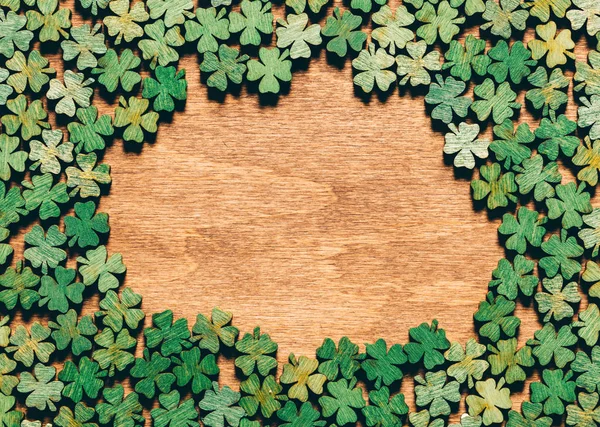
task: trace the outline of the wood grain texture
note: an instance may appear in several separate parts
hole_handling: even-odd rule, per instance
[[[143,307],[147,314],[169,309],[193,323],[198,312],[208,315],[214,306],[234,312],[234,323],[244,334],[258,324],[279,346],[280,371],[289,354],[312,356],[326,336],[336,340],[345,335],[362,346],[381,337],[392,343],[408,341],[408,329],[436,318],[451,340],[463,343],[475,335],[472,316],[485,296],[492,271],[503,254],[496,232],[501,220],[472,203],[469,177],[458,175],[443,155],[443,133],[433,128],[421,95],[395,90],[385,99],[357,97],[349,60],[342,69],[329,63],[322,50],[306,70],[295,71],[289,93],[280,97],[276,106],[261,104],[256,93],[242,92],[216,100],[201,81],[197,55],[185,55],[180,62],[188,82],[188,98],[183,111],[176,111],[171,122],[161,123],[156,141],[133,152],[119,140],[109,147],[103,161],[111,166],[112,183],[109,195],[102,198],[98,211],[110,214],[109,252],[121,252],[128,270],[124,284],[144,296]],[[518,306],[517,314],[522,320],[518,344],[523,345],[540,326],[532,305]],[[238,389],[232,362],[225,359],[220,381]],[[84,312],[95,312],[98,302],[96,297],[84,307]],[[117,101],[100,107],[101,113],[112,113]],[[567,114],[574,119],[576,108],[570,104]],[[538,126],[526,112],[520,118]],[[585,60],[585,47],[578,51],[578,60]],[[406,401],[413,407],[414,397],[409,394]],[[524,92],[516,100],[524,103]],[[491,137],[491,126],[484,132]]]
[[[259,324],[280,345],[279,358],[282,363],[289,352],[311,356],[327,335],[337,339],[345,334],[358,343],[373,342],[378,336],[392,342],[406,342],[408,328],[437,317],[452,339],[464,342],[474,334],[472,315],[485,295],[491,272],[503,254],[497,235],[498,219],[489,219],[486,212],[473,209],[468,180],[455,178],[453,168],[443,163],[443,135],[433,130],[421,97],[393,94],[384,103],[374,98],[369,104],[354,95],[350,66],[340,70],[328,65],[324,57],[311,63],[309,70],[295,74],[290,93],[280,99],[277,107],[261,107],[255,94],[227,97],[223,103],[209,100],[205,84],[200,83],[194,58],[185,58],[182,65],[188,70],[189,98],[184,112],[175,114],[172,123],[161,125],[156,143],[144,146],[140,154],[124,152],[120,143],[108,149],[105,161],[112,165],[113,182],[110,195],[102,200],[99,209],[109,213],[112,228],[109,250],[122,252],[128,268],[126,284],[144,296],[144,309],[151,313],[169,308],[192,321],[197,312],[209,313],[214,305],[233,311],[235,324],[246,331]],[[531,336],[537,324],[532,309],[523,310],[525,338]]]

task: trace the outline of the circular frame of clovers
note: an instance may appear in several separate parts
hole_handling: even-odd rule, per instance
[[[383,0],[352,0],[336,8],[327,0],[285,0],[285,17],[274,20],[270,2],[258,0],[215,0],[196,9],[192,0],[76,0],[84,24],[72,26],[70,8],[62,8],[57,0],[0,0],[0,265],[0,427],[56,425],[61,427],[142,426],[149,420],[157,427],[257,427],[261,425],[313,427],[349,425],[443,427],[465,397],[467,411],[456,426],[475,427],[506,423],[509,427],[596,426],[600,421],[600,311],[596,302],[600,297],[600,210],[589,204],[600,172],[600,51],[590,49],[586,62],[576,60],[574,38],[595,47],[600,39],[600,4],[595,0],[407,0],[393,9]],[[134,146],[154,137],[160,119],[173,113],[188,97],[184,69],[177,70],[180,51],[197,49],[203,80],[213,92],[229,92],[244,84],[259,97],[276,97],[289,87],[295,63],[304,64],[324,46],[329,59],[351,62],[359,93],[386,95],[397,85],[426,92],[425,101],[432,120],[446,127],[444,153],[457,170],[479,170],[470,184],[475,205],[503,216],[498,234],[507,254],[492,273],[487,295],[474,316],[477,338],[451,343],[436,320],[410,328],[408,344],[389,344],[381,338],[362,349],[345,337],[337,342],[327,338],[312,357],[291,355],[278,376],[277,344],[259,328],[240,336],[230,313],[215,307],[210,315],[199,314],[191,330],[186,319],[175,319],[170,310],[152,315],[152,326],[143,329],[142,297],[130,288],[120,289],[126,269],[120,254],[108,254],[105,244],[109,233],[108,214],[95,211],[99,199],[111,182],[110,167],[101,160],[107,144],[117,137]],[[513,314],[518,300],[535,307],[543,326],[521,347],[517,341],[520,319]],[[219,360],[232,358],[241,381],[239,392],[218,382]],[[43,53],[43,45],[59,46],[66,69],[61,80]],[[14,262],[10,237],[32,222],[22,259]],[[102,115],[92,103],[93,96],[119,95],[113,115]],[[404,376],[413,380],[416,410],[410,411],[399,388]],[[514,410],[511,394],[521,391],[535,373],[528,400]],[[82,316],[81,304],[99,293],[97,312]],[[579,102],[577,122],[563,114],[570,98]],[[522,108],[528,108],[539,124],[515,123]],[[457,38],[466,28],[479,28],[480,37]],[[143,357],[134,357],[139,333],[144,337]],[[53,129],[48,120],[51,106],[60,125]],[[488,124],[492,125],[492,142],[480,135]],[[527,28],[535,28],[535,38],[523,43]],[[562,173],[572,171],[576,179],[563,183]],[[67,258],[76,258],[77,269],[66,268]],[[524,92],[524,106],[516,100]]]

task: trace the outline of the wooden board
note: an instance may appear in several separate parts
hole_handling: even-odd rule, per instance
[[[295,73],[289,94],[281,96],[276,106],[261,104],[257,95],[246,91],[216,99],[201,80],[196,54],[183,57],[180,66],[186,69],[189,95],[184,111],[176,112],[171,123],[161,123],[156,141],[137,150],[125,149],[121,140],[108,148],[104,161],[111,165],[112,185],[110,194],[101,200],[99,210],[110,215],[111,235],[108,246],[110,252],[121,252],[128,269],[125,284],[144,296],[143,308],[148,314],[169,309],[193,323],[197,312],[208,314],[215,305],[234,313],[234,324],[246,333],[259,324],[279,345],[278,361],[284,364],[289,353],[311,356],[326,336],[337,340],[344,335],[361,344],[384,338],[389,342],[407,342],[409,328],[437,318],[451,341],[465,342],[475,334],[472,316],[485,296],[492,271],[503,254],[496,232],[501,220],[473,207],[468,175],[457,174],[443,155],[443,128],[433,128],[424,106],[423,96],[397,89],[384,101],[375,97],[365,100],[353,86],[350,62],[342,68],[328,62],[323,51],[306,69]],[[518,306],[517,314],[522,320],[519,342],[522,346],[540,325],[532,306]],[[232,363],[221,374],[221,381],[237,388]],[[96,311],[96,298],[85,305],[84,312]],[[571,105],[567,114],[574,119],[576,109]],[[585,48],[578,52],[579,60],[585,59]],[[116,101],[102,109],[110,113]],[[534,123],[526,113],[521,118]],[[600,196],[592,202],[600,207]]]
[[[279,361],[284,362],[289,353],[311,356],[327,335],[337,340],[344,335],[361,344],[382,337],[390,342],[406,342],[409,328],[437,317],[451,339],[464,342],[474,334],[472,315],[485,294],[492,271],[503,254],[496,235],[499,220],[473,208],[468,180],[455,176],[453,168],[444,163],[442,134],[433,130],[422,99],[394,92],[384,104],[375,98],[366,103],[354,94],[350,66],[338,71],[323,58],[312,62],[308,71],[295,74],[290,93],[280,99],[277,107],[261,106],[255,94],[228,95],[223,103],[210,99],[192,57],[182,61],[188,71],[189,97],[185,111],[174,115],[173,123],[162,125],[156,143],[144,146],[140,153],[125,152],[120,143],[108,149],[106,160],[112,167],[113,182],[110,195],[102,200],[100,209],[109,213],[112,230],[109,249],[122,252],[128,269],[126,284],[143,295],[146,313],[169,309],[193,322],[197,312],[209,313],[214,305],[233,311],[235,323],[245,332],[259,324],[279,345]],[[539,326],[532,306],[518,311],[523,320],[521,343],[525,342]],[[234,375],[226,369],[224,381]]]

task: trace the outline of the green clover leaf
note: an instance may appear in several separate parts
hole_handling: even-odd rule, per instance
[[[74,40],[65,40],[60,44],[63,51],[63,59],[66,61],[71,61],[77,57],[77,68],[80,70],[96,67],[98,62],[97,56],[104,54],[107,50],[103,33],[99,32],[101,27],[97,23],[92,29],[87,23],[80,26],[71,28],[71,35]]]
[[[308,25],[309,18],[305,12],[298,15],[290,14],[286,16],[286,20],[279,18],[277,22],[279,26],[276,30],[277,40],[277,46],[281,49],[290,48],[289,52],[292,59],[303,58],[310,58],[311,54],[311,50],[309,45],[318,46],[322,43],[321,34],[321,27],[317,24]]]
[[[399,83],[402,87],[410,81],[411,86],[428,85],[431,83],[431,77],[429,71],[437,71],[441,70],[440,55],[438,51],[434,50],[426,54],[427,48],[427,44],[422,40],[417,42],[409,42],[405,45],[408,55],[400,55],[396,56],[397,70],[397,74],[402,78]]]
[[[47,409],[55,413],[56,409],[55,403],[61,401],[61,392],[64,386],[62,382],[54,380],[56,373],[56,369],[52,366],[47,366],[39,363],[34,366],[34,374],[27,372],[21,373],[20,380],[17,390],[21,393],[28,394],[25,403],[27,407],[34,407],[42,411]]]
[[[202,54],[206,52],[217,52],[219,45],[218,40],[225,41],[230,38],[229,25],[229,19],[225,16],[227,12],[224,8],[218,10],[214,7],[210,8],[204,8],[198,7],[195,12],[195,20],[191,19],[185,21],[185,40],[189,42],[198,40],[196,47],[198,52]]]
[[[273,31],[273,15],[271,12],[271,3],[258,0],[243,0],[241,4],[241,8],[240,12],[231,12],[229,15],[229,32],[234,33],[241,33],[239,38],[241,46],[249,45],[258,46],[261,42],[261,34],[270,35]]]
[[[30,232],[26,234],[24,240],[30,246],[24,252],[24,258],[31,263],[34,268],[40,268],[43,274],[47,274],[49,268],[57,268],[67,257],[66,252],[61,248],[66,242],[67,238],[59,229],[57,225],[52,225],[46,233],[40,225],[35,225]]]
[[[98,331],[91,316],[89,315],[83,316],[78,320],[76,310],[70,309],[67,313],[58,315],[55,322],[49,322],[49,326],[52,330],[52,338],[56,344],[57,349],[62,351],[71,346],[70,350],[74,356],[78,356],[92,349],[91,339]]]
[[[354,84],[360,87],[366,93],[372,92],[375,85],[382,91],[387,91],[396,80],[396,74],[392,71],[388,69],[395,63],[394,57],[390,55],[382,48],[376,49],[374,44],[370,43],[367,50],[362,50],[356,58],[351,62],[354,69],[359,71],[354,78]]]
[[[227,425],[234,427],[238,427],[242,418],[245,414],[244,409],[237,405],[240,399],[240,393],[234,391],[226,385],[220,390],[218,384],[215,380],[211,385],[212,389],[207,390],[203,398],[199,403],[199,408],[205,412],[202,418],[203,424],[212,427],[224,427]]]
[[[321,31],[322,35],[331,38],[328,42],[326,46],[327,51],[337,54],[340,57],[345,57],[347,53],[348,45],[353,51],[357,52],[361,50],[367,38],[367,34],[360,30],[362,20],[360,16],[354,15],[351,11],[346,10],[342,13],[338,7],[334,8],[333,16],[328,17],[324,26]]]

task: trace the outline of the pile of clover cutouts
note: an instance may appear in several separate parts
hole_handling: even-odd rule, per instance
[[[465,397],[467,413],[459,419],[463,427],[476,427],[506,423],[509,427],[594,426],[600,423],[600,311],[597,304],[600,294],[600,211],[589,204],[600,172],[600,53],[595,50],[600,34],[600,3],[596,0],[408,0],[392,8],[380,0],[351,0],[338,9],[325,0],[285,0],[285,17],[274,20],[269,1],[245,0],[231,6],[231,0],[202,0],[197,7],[192,0],[78,0],[75,9],[86,24],[72,26],[71,11],[56,0],[0,0],[0,265],[0,427],[55,425],[60,427],[139,426],[149,422],[158,427],[279,425],[293,427],[344,425],[442,427]],[[447,127],[444,152],[456,168],[478,169],[471,184],[474,202],[503,215],[499,233],[507,254],[492,273],[488,292],[474,316],[477,336],[464,344],[450,342],[436,321],[411,328],[408,344],[389,344],[380,338],[362,348],[343,337],[338,343],[326,338],[314,357],[291,355],[278,376],[277,344],[258,328],[242,335],[231,323],[232,314],[215,308],[210,316],[199,314],[192,326],[169,311],[152,315],[152,326],[143,330],[142,297],[129,288],[119,289],[126,269],[119,254],[107,253],[108,215],[95,210],[111,179],[109,166],[102,161],[104,149],[115,139],[141,144],[157,132],[159,121],[184,103],[187,93],[186,73],[176,67],[183,49],[198,50],[199,76],[214,91],[229,91],[244,84],[262,96],[275,96],[290,85],[295,62],[305,62],[325,48],[328,59],[349,58],[359,91],[387,93],[397,85],[423,90],[432,119]],[[518,299],[537,311],[543,326],[521,348],[517,343],[520,321],[513,313]],[[239,392],[218,382],[220,359],[233,358],[241,383]],[[537,371],[540,380],[530,383],[530,401],[512,410],[511,394],[522,389],[527,378]],[[410,412],[399,385],[407,372],[414,381],[416,409]],[[59,50],[66,70],[59,80],[44,53]],[[29,226],[23,255],[14,256],[10,238]],[[92,97],[114,98],[114,114],[99,114]],[[94,315],[80,315],[81,304],[97,293],[100,301]],[[575,62],[575,40],[590,47],[587,62]],[[579,103],[577,123],[563,114],[570,98]],[[534,126],[517,121],[523,108],[536,118]],[[573,171],[578,181],[562,184],[561,171]],[[143,357],[136,357],[136,337],[144,335]],[[479,35],[456,40],[467,25]],[[493,142],[478,136],[488,125],[493,131]],[[53,129],[47,120],[51,109],[61,127]],[[535,29],[535,37],[525,44],[522,40],[526,29]],[[77,269],[66,268],[67,258],[76,261]]]

